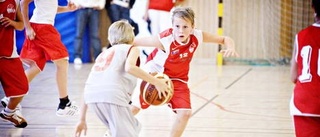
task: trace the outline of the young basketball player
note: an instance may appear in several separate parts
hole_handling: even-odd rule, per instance
[[[14,124],[14,126],[19,128],[23,128],[27,126],[27,122],[22,116],[21,114],[17,114],[16,108],[23,98],[27,93],[29,87],[27,79],[25,75],[22,63],[17,52],[16,43],[15,33],[15,29],[19,30],[23,30],[23,21],[21,13],[19,4],[19,0],[0,0],[0,39],[1,43],[0,50],[0,81],[6,96],[11,98],[4,104],[5,109],[0,112],[0,117],[4,120],[9,121]]]
[[[308,27],[302,30],[296,35],[295,40],[291,63],[291,80],[295,85],[292,98],[290,103],[290,107],[291,115],[293,115],[293,120],[295,129],[295,133],[296,137],[316,137],[320,136],[320,0],[312,0],[312,7],[315,12],[315,23]]]
[[[35,76],[41,72],[44,68],[47,60],[52,60],[56,66],[56,79],[59,92],[60,103],[59,104],[56,113],[57,116],[71,116],[77,113],[77,106],[71,103],[68,97],[67,87],[68,57],[68,52],[61,40],[59,32],[54,28],[54,20],[57,13],[72,11],[76,10],[76,7],[72,4],[68,2],[68,6],[58,6],[58,0],[34,0],[35,7],[33,14],[30,20],[28,15],[29,13],[29,5],[33,0],[20,0],[21,5],[22,17],[24,21],[25,30],[26,36],[24,44],[20,55],[23,62],[30,67],[25,71],[28,81],[31,82]],[[7,98],[3,98],[1,102],[6,102]]]
[[[133,27],[126,21],[121,20],[114,23],[109,27],[108,35],[108,39],[112,47],[101,53],[97,58],[92,68],[86,83],[84,91],[84,102],[81,110],[79,123],[77,125],[75,136],[80,136],[83,130],[85,135],[87,129],[86,122],[86,112],[88,107],[93,109],[102,122],[110,129],[112,137],[138,137],[139,132],[141,127],[140,124],[134,116],[131,111],[129,103],[130,102],[132,93],[136,85],[137,78],[140,78],[155,85],[158,91],[160,91],[163,95],[166,91],[173,90],[166,84],[167,80],[162,79],[158,79],[147,73],[141,69],[136,65],[140,52],[138,48],[132,46],[134,36]]]
[[[220,36],[212,34],[196,29],[195,30],[194,17],[194,11],[190,8],[182,7],[178,7],[173,11],[172,18],[172,27],[162,32],[157,36],[153,36],[146,38],[143,37],[134,39],[134,46],[157,47],[149,56],[146,64],[142,67],[148,72],[162,72],[168,75],[171,79],[174,85],[174,95],[169,103],[173,110],[177,114],[177,118],[173,125],[170,137],[180,137],[184,130],[192,113],[191,108],[190,95],[190,91],[187,84],[188,80],[189,66],[194,53],[199,45],[203,42],[210,42],[224,44],[228,48],[221,52],[224,52],[224,56],[238,56],[235,50],[234,42],[231,38],[224,36]],[[141,108],[145,110],[148,106],[143,100],[139,99],[139,95],[134,95],[133,98],[132,110],[135,115]],[[133,93],[140,94],[137,91]]]

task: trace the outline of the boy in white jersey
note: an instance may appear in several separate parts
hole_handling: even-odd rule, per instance
[[[27,122],[22,116],[22,115],[17,113],[18,110],[16,108],[23,98],[27,93],[29,87],[27,79],[25,75],[22,63],[17,52],[16,45],[15,29],[18,30],[23,30],[23,22],[22,18],[19,4],[19,0],[6,0],[4,1],[0,1],[0,40],[1,44],[0,49],[0,81],[6,96],[11,98],[5,103],[0,102],[5,108],[0,113],[0,117],[4,120],[9,121],[14,124],[14,126],[19,128],[23,128],[27,126]]]
[[[68,97],[67,87],[68,57],[68,52],[66,48],[63,44],[61,40],[59,32],[54,28],[54,20],[57,13],[67,12],[76,10],[76,6],[72,3],[68,3],[68,6],[58,6],[58,0],[34,0],[35,7],[33,14],[30,20],[28,15],[29,13],[29,5],[33,0],[20,0],[21,6],[22,15],[24,23],[26,36],[24,44],[22,49],[21,54],[22,61],[30,67],[25,71],[29,84],[33,79],[33,78],[43,70],[47,60],[52,60],[56,66],[57,69],[56,74],[56,79],[59,92],[60,103],[59,104],[56,113],[57,116],[71,116],[77,113],[77,107],[72,104]]]
[[[140,52],[138,48],[132,46],[132,44],[134,37],[133,27],[126,21],[121,20],[114,23],[109,27],[108,38],[112,47],[103,52],[98,56],[86,82],[84,93],[84,102],[81,110],[79,123],[77,125],[75,136],[80,136],[83,130],[85,135],[87,129],[86,120],[86,112],[88,107],[93,109],[102,122],[110,129],[112,137],[138,137],[141,126],[140,124],[131,112],[129,103],[131,99],[131,96],[136,85],[137,78],[140,78],[155,85],[158,91],[165,95],[165,91],[173,90],[166,84],[167,80],[156,78],[139,68],[139,56]]]
[[[143,37],[135,39],[134,46],[157,47],[148,57],[147,62],[143,67],[148,72],[162,72],[170,77],[174,85],[174,94],[169,104],[173,110],[177,115],[177,118],[172,128],[170,137],[180,137],[187,125],[188,121],[192,114],[190,98],[190,91],[187,84],[188,80],[189,66],[194,53],[198,46],[205,42],[217,43],[225,45],[228,49],[220,51],[226,56],[239,56],[235,50],[234,41],[228,37],[211,34],[194,28],[194,11],[190,8],[182,7],[178,7],[173,11],[172,18],[172,27],[162,32],[157,36],[152,36],[147,38]],[[134,114],[138,113],[141,108],[145,109],[148,107],[139,96],[135,94],[132,101]]]

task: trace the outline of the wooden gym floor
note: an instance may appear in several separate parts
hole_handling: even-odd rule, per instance
[[[294,133],[291,118],[289,114],[289,101],[291,96],[293,85],[289,79],[289,66],[256,66],[234,65],[226,65],[218,68],[213,61],[194,59],[191,65],[190,80],[190,84],[193,114],[182,137],[293,137]],[[55,115],[55,111],[58,104],[58,95],[55,80],[55,66],[51,63],[47,63],[45,70],[37,76],[30,85],[29,93],[24,99],[22,103],[24,116],[27,120],[29,125],[23,129],[16,129],[11,123],[0,121],[0,137],[72,137],[74,133],[74,129],[79,117],[60,118]],[[175,115],[168,107],[164,106],[159,107],[153,107],[142,111],[136,116],[143,125],[140,137],[168,137]],[[72,100],[80,103],[84,85],[86,79],[92,64],[84,64],[79,68],[75,69],[74,65],[70,63],[69,72],[69,95]],[[102,137],[106,129],[90,109],[87,116],[88,122],[87,137]],[[1,87],[0,97],[2,98],[4,94]],[[1,111],[4,108],[0,107]]]

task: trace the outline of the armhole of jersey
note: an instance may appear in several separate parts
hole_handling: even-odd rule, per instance
[[[16,4],[16,9],[17,11],[20,4],[20,0],[15,0]]]
[[[136,66],[138,66],[139,68],[140,64],[140,57],[138,57],[136,62]],[[131,46],[128,51],[127,56],[127,58],[129,54],[133,46]]]
[[[203,31],[198,29],[194,29],[194,33],[193,33],[196,38],[198,39],[199,43],[200,46],[203,42]]]
[[[294,45],[294,49],[292,50],[295,50],[295,54],[294,57],[296,63],[297,61],[297,60],[299,52],[298,39],[298,35],[295,36],[295,41],[293,45]]]

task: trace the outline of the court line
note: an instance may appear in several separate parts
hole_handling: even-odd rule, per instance
[[[208,100],[201,96],[197,94],[193,93],[191,93],[198,97],[204,99],[208,101],[205,103],[192,113],[192,117],[193,116],[199,112],[201,110],[215,99],[221,95],[219,94],[215,95],[215,96]],[[246,75],[251,71],[252,71],[252,68],[249,68],[246,72],[241,75],[227,86],[226,85],[225,89],[228,89],[238,81]]]
[[[249,68],[249,69],[235,80],[226,87],[224,88],[227,89],[228,89],[241,79],[243,77],[249,73],[251,70],[252,72],[252,68]]]

